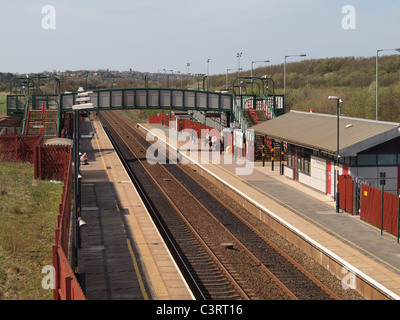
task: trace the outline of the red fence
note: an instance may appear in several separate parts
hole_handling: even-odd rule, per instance
[[[367,185],[362,185],[361,192],[361,202],[360,219],[367,221],[376,226],[381,227],[382,213],[382,190],[377,189]],[[395,195],[384,191],[383,212],[383,229],[393,234],[397,235],[398,221],[398,197]]]
[[[351,177],[347,175],[342,175],[344,176],[339,176],[338,182],[339,194],[340,194],[339,199],[339,208],[349,213],[353,214],[354,212],[354,192],[355,184]]]
[[[35,145],[39,142],[42,137],[39,135],[5,135],[0,137],[0,160],[7,162],[33,162],[33,152]]]
[[[211,133],[211,130],[218,130],[214,128],[198,122],[190,120],[191,119],[185,119],[173,118],[165,114],[160,113],[149,117],[149,123],[154,123],[161,124],[167,126],[169,126],[169,122],[172,121],[176,121],[177,123],[177,131],[181,131],[185,129],[192,129],[197,133],[197,137],[201,139],[201,134],[206,132],[207,130]]]
[[[363,184],[361,184],[359,208],[360,208],[360,219],[370,223],[375,226],[382,228],[382,190]],[[399,199],[397,195],[388,192],[384,192],[383,207],[383,229],[395,235],[398,233],[398,221]],[[356,183],[352,180],[350,176],[339,176],[339,191],[340,195],[339,202],[339,208],[354,215],[356,192]]]
[[[55,287],[53,291],[54,300],[86,300],[85,296],[76,278],[67,258],[70,230],[72,202],[72,185],[73,181],[72,170],[72,158],[71,147],[63,147],[65,152],[66,164],[63,177],[64,181],[62,199],[59,208],[59,214],[57,220],[57,227],[55,233],[55,245],[53,245],[53,265],[55,269]]]
[[[46,179],[63,180],[65,169],[67,165],[67,157],[68,151],[66,146],[54,145],[43,145],[43,135],[6,135],[4,136],[0,136],[0,161],[9,162],[29,162],[34,164],[34,179]]]
[[[85,296],[76,278],[67,258],[70,231],[72,200],[72,155],[70,146],[43,145],[43,136],[37,135],[8,135],[4,136],[0,136],[0,160],[11,162],[22,162],[26,161],[34,164],[34,179],[51,179],[64,181],[63,190],[55,234],[55,243],[53,246],[53,265],[55,269],[55,288],[53,291],[53,296],[55,300],[86,300]]]
[[[154,115],[153,115],[149,117],[149,123],[161,124],[164,125],[169,126],[169,121],[173,120],[172,119],[171,117],[165,114],[161,113],[158,114]]]
[[[35,147],[33,151],[34,169],[34,179],[44,179],[63,180],[65,171],[68,164],[68,156],[70,147],[61,145],[45,145],[38,143]]]

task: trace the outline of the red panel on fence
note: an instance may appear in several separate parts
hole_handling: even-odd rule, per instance
[[[169,116],[165,114],[159,113],[160,114],[153,115],[149,117],[149,123],[160,124],[168,126],[170,121],[173,119]]]
[[[68,160],[67,157],[70,152],[71,146],[51,145],[44,145],[38,144],[35,149],[34,155],[35,175],[35,179],[46,179],[63,180]]]
[[[361,191],[361,201],[360,218],[378,227],[381,227],[382,213],[382,190],[363,184]],[[383,216],[383,229],[393,234],[397,235],[398,213],[398,199],[396,195],[386,192],[384,193]]]
[[[85,296],[69,264],[66,256],[62,249],[59,248],[54,250],[56,254],[56,260],[54,263],[56,270],[57,277],[56,278],[56,287],[54,290],[54,296],[55,300],[86,300]]]
[[[353,214],[353,198],[354,182],[350,176],[346,175],[341,175],[343,176],[339,176],[338,185],[340,197],[339,195],[339,208],[349,213]]]
[[[27,135],[29,136],[21,135],[7,135],[3,136],[0,136],[0,160],[8,162],[20,162],[18,161],[27,162],[33,162],[33,152],[34,146],[38,143],[41,138],[41,135]]]
[[[55,244],[53,247],[53,262],[56,272],[56,277],[54,293],[54,300],[84,300],[86,299],[84,294],[67,259],[67,254],[69,251],[69,241],[71,216],[72,200],[72,176],[71,147],[65,147],[65,159],[63,180],[64,180],[63,192],[61,202],[59,206],[59,213],[57,221],[57,227],[55,233]]]
[[[177,131],[181,131],[185,129],[192,129],[197,132],[197,137],[200,138],[204,135],[205,131],[218,130],[214,128],[198,122],[190,120],[191,119],[177,119]],[[165,114],[159,113],[160,114],[153,115],[149,117],[149,123],[160,124],[164,125],[169,126],[169,122],[173,120],[171,117]]]
[[[4,136],[0,137],[0,159],[1,161],[10,162],[17,162],[18,160],[18,144],[17,140],[18,138],[17,136],[13,136],[9,135],[11,136]]]
[[[55,233],[55,244],[53,247],[53,264],[56,274],[56,286],[53,292],[55,300],[84,300],[85,296],[70,266],[66,257],[68,250],[70,230],[70,225],[72,201],[72,177],[71,146],[42,146],[43,136],[37,135],[15,135],[13,136],[0,136],[0,157],[1,161],[29,161],[34,163],[34,178],[64,180],[63,192],[57,220],[57,227]]]

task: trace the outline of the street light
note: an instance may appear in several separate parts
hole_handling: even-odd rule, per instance
[[[158,69],[157,80],[159,88],[160,86],[159,76],[160,70],[165,72],[165,69]]]
[[[171,72],[171,76],[172,86],[173,88],[173,70],[166,70],[166,72]],[[169,80],[169,75],[166,80],[167,85],[168,89],[170,87]]]
[[[376,120],[378,120],[378,56],[379,52],[384,51],[395,51],[400,52],[400,48],[395,48],[397,49],[383,49],[377,50],[376,61]]]
[[[209,91],[209,66],[210,58],[208,58],[207,61],[207,91]]]
[[[177,71],[177,75],[178,74],[181,81],[181,90],[183,88],[182,77],[183,79],[181,71]]]
[[[271,61],[269,60],[265,60],[263,61],[252,61],[251,64],[251,91],[253,95],[253,64],[256,63],[267,63]]]
[[[73,251],[72,259],[71,263],[76,273],[78,268],[77,261],[77,257],[78,229],[80,217],[81,207],[80,193],[79,168],[80,163],[79,154],[79,111],[93,108],[93,103],[89,103],[90,99],[87,95],[92,92],[85,92],[81,86],[78,90],[77,98],[76,101],[78,104],[72,106],[73,114],[74,112],[73,133],[74,164],[74,193],[73,230]]]
[[[242,55],[242,52],[238,52],[237,54],[238,62],[238,70],[237,68],[238,72],[238,78],[240,78],[240,69],[241,71],[240,64],[240,59]],[[241,92],[240,93],[241,95]]]
[[[301,54],[299,55],[286,55],[284,59],[284,103],[286,107],[286,59],[289,57],[304,57],[307,55],[305,54]]]
[[[339,157],[340,159],[339,150],[339,126],[340,108],[340,104],[343,101],[339,98],[341,97],[333,96],[329,96],[328,99],[331,100],[336,100],[337,102],[337,148],[335,160],[335,165],[334,186],[335,191],[336,209],[337,214],[339,211],[339,192],[338,183],[339,163]]]

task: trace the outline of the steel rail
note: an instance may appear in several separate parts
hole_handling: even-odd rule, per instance
[[[214,199],[223,206],[245,225],[270,246],[296,267],[300,271],[318,286],[330,296],[335,300],[343,300],[335,293],[312,274],[291,257],[274,243],[264,235],[256,228],[245,219],[239,215],[230,207],[224,202],[223,202],[218,198],[213,195],[204,184],[196,180],[196,182],[208,195]]]
[[[234,235],[200,202],[167,170],[164,166],[160,165],[161,168],[179,185],[185,190],[203,210],[203,211],[207,212],[209,216],[213,218],[216,223],[233,239],[239,244],[239,245],[261,269],[268,275],[287,296],[293,300],[298,300],[295,294],[280,281],[260,260]],[[135,130],[136,128],[131,125],[127,120],[122,117],[117,117],[121,120],[128,126]],[[124,130],[134,139],[141,145],[141,143],[135,139],[131,133],[124,126]],[[162,190],[161,186],[157,182],[157,184],[164,195],[173,202],[166,193]],[[151,177],[151,173],[146,170]],[[205,241],[204,244],[208,247]],[[187,221],[188,225],[190,223],[183,217]],[[178,210],[178,208],[173,204]]]
[[[232,214],[255,234],[294,266],[305,276],[309,279],[332,298],[336,300],[340,300],[340,297],[331,290],[281,249],[262,234],[254,227],[218,198],[208,191],[208,188],[198,181],[196,182],[204,191]],[[164,166],[160,165],[160,166],[168,175],[172,179],[186,191],[203,210],[203,211],[208,213],[221,228],[247,253],[256,264],[260,266],[263,271],[292,299],[298,300],[298,298],[290,289],[285,286],[283,282],[266,267],[233,233],[229,231],[225,225],[221,222],[197,199],[190,192],[172,173],[167,170]],[[169,200],[172,205],[179,211],[173,200],[169,198],[160,185],[152,178],[154,182],[160,190]],[[126,128],[124,128],[131,137],[144,147]],[[123,119],[127,126],[136,129],[125,119]],[[183,217],[189,228],[195,231],[188,221]],[[145,169],[148,173],[150,177],[152,175]],[[200,235],[198,235],[201,239],[203,241]]]
[[[236,289],[236,290],[242,298],[248,300],[250,299],[247,293],[243,289],[240,285],[229,272],[200,235],[193,227],[190,223],[186,218],[182,212],[168,195],[142,162],[142,161],[135,151],[132,150],[131,147],[126,144],[126,146],[130,151],[137,159],[148,176],[164,197],[171,205],[179,215],[186,225],[202,246],[208,253],[212,259],[218,266],[227,278],[233,285]],[[126,128],[121,126],[126,133],[130,135],[131,138],[141,145],[141,144]],[[134,129],[130,123],[125,122],[125,124]],[[122,140],[124,139],[117,131],[116,132]],[[121,120],[125,121],[126,120],[118,116],[117,117]],[[165,170],[164,166],[159,166],[162,168]],[[170,177],[170,172],[166,171]],[[188,268],[186,267],[187,272],[189,272]],[[190,277],[195,281],[192,276]],[[113,125],[110,123],[111,127]],[[180,258],[184,260],[181,256]],[[197,288],[199,286],[196,284]],[[176,247],[174,246],[176,251]]]

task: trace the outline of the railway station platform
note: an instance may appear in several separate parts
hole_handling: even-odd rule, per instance
[[[226,154],[219,155],[219,151],[214,151],[217,161],[213,163],[201,163],[201,152],[210,148],[199,142],[197,152],[190,149],[190,156],[193,162],[217,183],[221,183],[259,209],[256,213],[262,221],[271,221],[270,217],[288,228],[282,233],[296,233],[310,245],[304,250],[312,251],[317,248],[318,253],[310,253],[323,261],[324,266],[337,276],[342,279],[342,284],[350,279],[349,275],[353,275],[355,279],[364,279],[390,299],[400,299],[400,245],[395,237],[386,233],[380,235],[380,230],[360,220],[359,215],[351,215],[344,212],[336,213],[336,205],[334,200],[330,197],[281,175],[279,171],[279,164],[274,165],[276,170],[272,170],[270,163],[255,162],[250,174],[238,175],[236,170],[240,166],[224,161]],[[160,129],[165,133],[158,138],[165,139],[187,156],[188,142],[175,140],[168,136],[169,128],[158,124],[139,124],[144,131],[152,129]],[[382,297],[372,292],[369,287],[362,284],[358,284],[357,290],[369,299],[381,299]],[[339,269],[330,262],[324,260],[324,253],[344,267]],[[352,283],[347,281],[346,285],[355,285],[356,280]],[[303,246],[299,241],[298,246]]]
[[[194,300],[192,294],[150,217],[135,188],[129,178],[113,147],[99,121],[89,120],[80,123],[81,152],[87,154],[89,164],[81,165],[81,216],[86,225],[79,228],[81,244],[79,248],[77,257],[79,273],[84,274],[84,289],[87,300]]]

